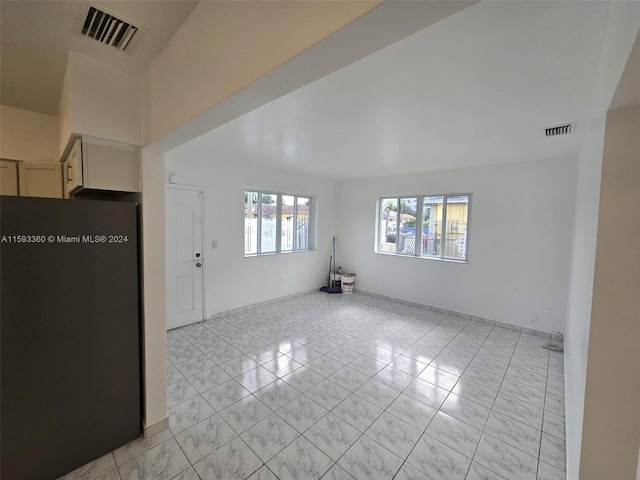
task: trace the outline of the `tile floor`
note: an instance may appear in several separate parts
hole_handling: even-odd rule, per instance
[[[563,355],[543,349],[544,338],[363,294],[335,295],[313,293],[168,332],[168,401],[171,428],[148,439],[137,440],[65,476],[64,480],[109,480],[310,479],[553,480],[565,478]]]

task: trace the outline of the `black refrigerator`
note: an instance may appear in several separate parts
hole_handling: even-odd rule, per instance
[[[66,200],[0,196],[0,203],[0,408],[0,478],[10,480],[45,480],[54,479],[138,437],[141,431],[140,338],[138,236],[137,206],[132,203],[85,200]]]

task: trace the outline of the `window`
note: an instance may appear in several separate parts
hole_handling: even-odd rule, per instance
[[[378,205],[377,252],[411,256],[461,261],[467,261],[467,243],[470,194],[447,194],[445,195],[426,195],[391,197],[381,198]]]
[[[311,250],[311,240],[312,197],[264,191],[245,191],[244,228],[244,250],[246,256],[275,253],[281,253]]]

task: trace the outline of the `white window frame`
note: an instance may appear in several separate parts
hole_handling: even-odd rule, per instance
[[[472,211],[472,193],[438,193],[436,194],[416,194],[390,195],[380,196],[377,201],[376,211],[375,246],[375,253],[387,255],[395,255],[409,258],[414,257],[422,259],[427,259],[457,263],[469,263],[469,239]],[[399,214],[401,206],[401,200],[409,198],[416,198],[416,217],[415,246],[413,254],[398,252],[399,247],[400,223],[396,216],[396,234],[395,251],[391,252],[380,250],[380,241],[382,233],[380,229],[382,212],[384,211],[383,200],[395,200],[397,204],[397,215]],[[468,197],[467,218],[467,228],[466,235],[465,258],[461,259],[445,256],[447,231],[446,233],[447,220],[447,199],[451,197],[458,197],[463,196]],[[439,255],[432,255],[422,254],[422,236],[424,220],[424,199],[430,197],[443,197],[442,218],[441,250]]]
[[[245,231],[244,243],[243,248],[245,257],[251,257],[271,255],[297,253],[311,251],[315,250],[315,223],[316,197],[313,195],[283,192],[273,190],[261,189],[246,187],[243,193],[246,197],[248,192],[257,194],[256,230],[256,253],[246,253],[246,228],[243,224]],[[309,200],[308,243],[308,248],[299,248],[297,234],[293,236],[293,250],[282,250],[282,196],[289,196],[294,198],[293,211],[293,231],[296,232],[298,217],[298,198],[304,198]],[[276,197],[275,202],[276,208],[275,251],[262,252],[262,195],[271,195]],[[250,210],[246,214],[251,215]]]

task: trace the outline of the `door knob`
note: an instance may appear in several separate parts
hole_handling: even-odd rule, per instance
[[[196,265],[199,269],[202,265],[202,263],[198,263],[200,262],[196,263]]]

